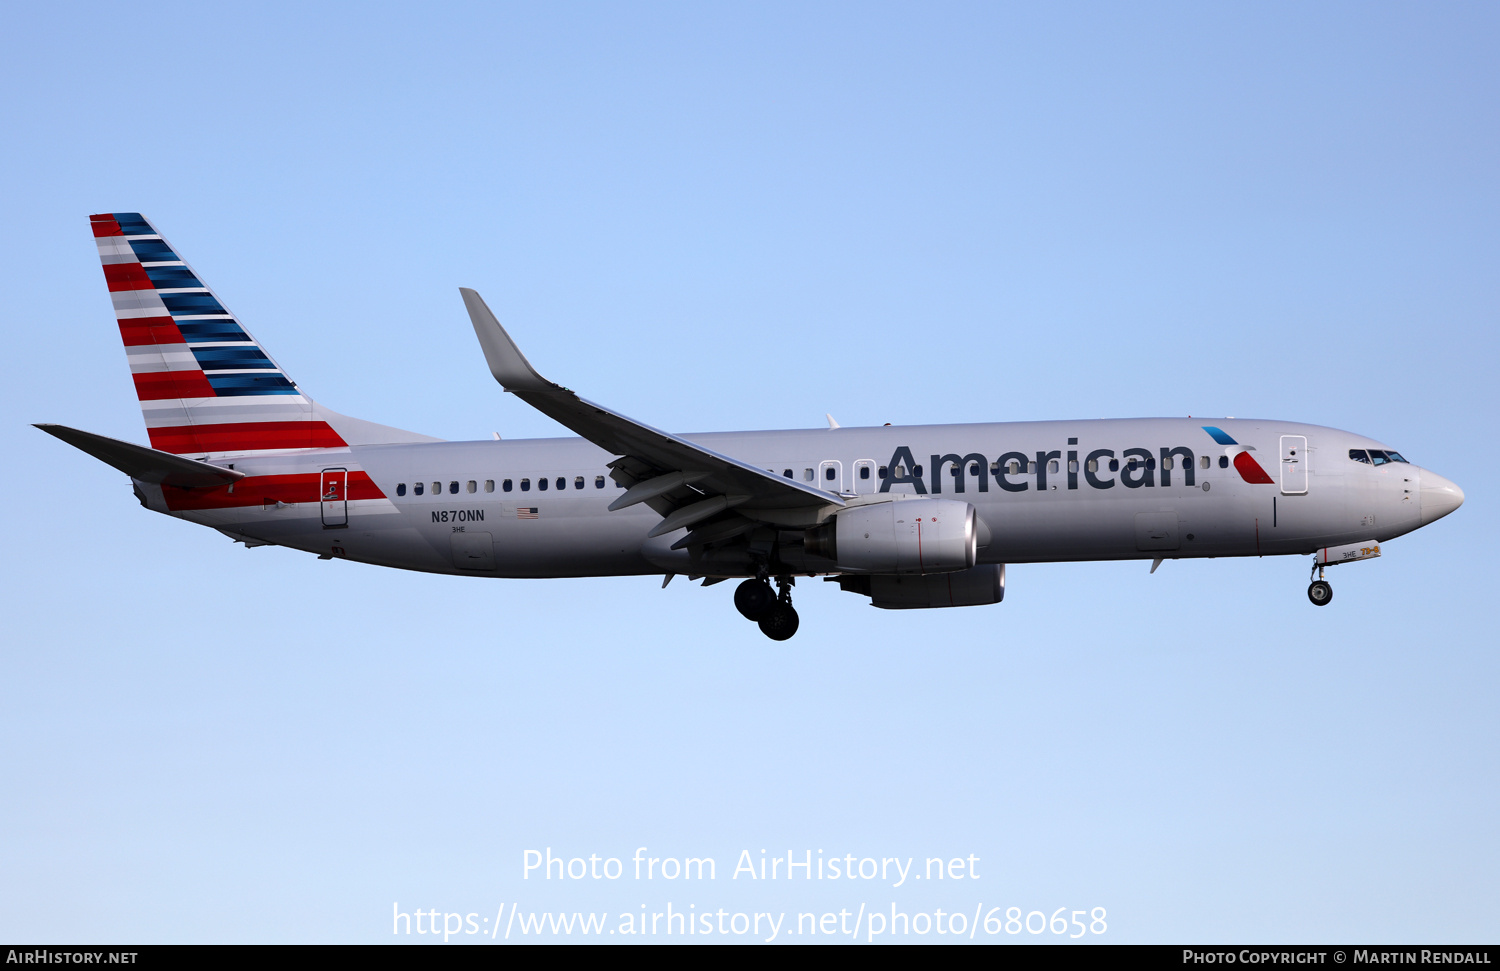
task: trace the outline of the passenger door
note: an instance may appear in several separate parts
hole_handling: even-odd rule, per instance
[[[323,529],[343,528],[348,526],[347,505],[347,470],[343,468],[330,468],[322,471],[320,478],[320,504]]]
[[[1305,436],[1297,436],[1285,435],[1280,437],[1280,449],[1281,491],[1283,495],[1299,495],[1308,493],[1307,440]]]

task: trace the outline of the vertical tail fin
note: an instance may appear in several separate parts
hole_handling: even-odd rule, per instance
[[[206,455],[338,447],[374,441],[430,441],[434,439],[347,418],[317,406],[286,374],[152,225],[139,213],[93,214],[90,219],[152,447],[172,453]]]

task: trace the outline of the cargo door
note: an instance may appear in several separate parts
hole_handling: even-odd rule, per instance
[[[1173,512],[1138,513],[1135,518],[1135,527],[1137,547],[1139,551],[1160,551],[1177,550],[1179,546],[1179,531],[1177,514]]]
[[[1308,493],[1307,440],[1305,436],[1280,436],[1280,447],[1281,491],[1283,495],[1299,495]]]
[[[456,567],[461,570],[484,571],[491,571],[495,569],[492,534],[488,532],[464,532],[451,534],[452,554]]]
[[[322,471],[320,479],[320,503],[322,523],[325,529],[348,527],[347,501],[347,487],[348,471],[343,468],[330,468]]]

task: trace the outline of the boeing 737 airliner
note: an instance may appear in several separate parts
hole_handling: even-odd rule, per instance
[[[90,216],[151,448],[48,423],[39,427],[127,474],[143,507],[216,529],[246,546],[281,545],[332,558],[438,573],[504,578],[664,574],[714,582],[740,578],[734,605],[774,640],[790,638],[799,624],[790,600],[794,577],[822,576],[886,609],[994,604],[1004,598],[1005,563],[1126,559],[1165,559],[1229,556],[1312,555],[1310,601],[1325,606],[1333,596],[1324,567],[1380,556],[1380,543],[1435,521],[1461,506],[1463,491],[1378,441],[1326,427],[1264,420],[1137,419],[848,428],[673,435],[635,421],[539,376],[475,290],[460,291],[490,371],[501,386],[581,437],[514,441],[449,442],[337,414],[312,400],[275,362],[165,239],[137,212]]]

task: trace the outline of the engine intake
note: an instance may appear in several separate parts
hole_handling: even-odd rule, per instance
[[[977,561],[976,511],[970,504],[957,500],[922,498],[897,500],[851,507],[838,511],[831,521],[804,532],[804,548],[807,553],[834,561],[841,572],[896,575],[946,573],[970,569]]]

